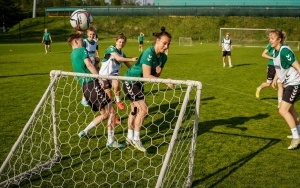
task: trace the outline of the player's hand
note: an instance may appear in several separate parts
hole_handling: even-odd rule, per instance
[[[138,58],[137,57],[133,57],[132,60],[134,62],[138,60]]]
[[[276,85],[277,85],[277,81],[274,81],[273,79],[271,86],[276,90],[277,90]]]
[[[174,84],[170,83],[165,84],[171,89],[175,88],[174,87]]]

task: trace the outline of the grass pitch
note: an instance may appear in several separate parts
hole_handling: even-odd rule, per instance
[[[266,68],[267,60],[261,57],[262,48],[234,48],[232,52],[233,68],[222,67],[221,48],[216,44],[196,44],[191,47],[178,46],[175,42],[171,46],[169,52],[169,58],[161,77],[179,80],[200,80],[203,84],[197,147],[193,178],[193,187],[296,187],[299,182],[298,172],[300,148],[292,151],[286,149],[291,141],[285,137],[291,133],[284,120],[280,117],[277,111],[277,92],[270,88],[262,90],[260,100],[255,98],[255,90],[266,78]],[[0,163],[2,164],[7,155],[32,113],[49,83],[49,71],[54,70],[72,71],[70,60],[71,48],[65,43],[52,43],[52,50],[51,54],[44,54],[44,44],[0,44],[0,81],[1,87],[0,128]],[[138,44],[129,41],[123,50],[127,56],[139,56]],[[100,54],[114,42],[100,41]],[[296,51],[296,56],[300,58],[300,53]],[[295,104],[296,109],[300,108],[298,103]],[[151,45],[150,41],[144,47]],[[121,73],[125,72],[124,65]]]

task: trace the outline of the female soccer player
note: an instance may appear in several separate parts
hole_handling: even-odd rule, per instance
[[[154,45],[147,48],[140,56],[136,64],[126,71],[125,76],[134,77],[152,78],[156,78],[160,76],[167,60],[167,56],[164,52],[168,49],[171,42],[171,34],[165,31],[165,27],[161,27],[161,32],[153,33],[156,38]],[[143,91],[143,82],[128,81],[124,81],[123,88],[127,96],[131,101],[131,112],[128,119],[128,133],[126,139],[127,144],[131,144],[137,149],[144,152],[147,151],[140,140],[140,133],[143,122],[145,117],[148,113],[148,107],[146,103],[145,98]],[[169,87],[173,87],[170,84]]]
[[[232,46],[232,42],[230,38],[230,34],[228,33],[226,33],[226,35],[224,39],[223,38],[221,42],[222,44],[222,54],[223,66],[224,68],[226,66],[225,59],[227,55],[229,66],[230,68],[234,66],[232,66],[231,54]]]
[[[99,111],[100,115],[96,116],[92,122],[82,131],[77,135],[80,137],[86,136],[90,130],[100,124],[103,120],[108,118],[107,125],[108,133],[108,137],[106,147],[110,147],[121,148],[126,146],[118,143],[114,139],[114,134],[115,124],[114,120],[115,116],[115,111],[112,104],[110,98],[106,94],[104,90],[101,86],[98,79],[78,77],[78,80],[82,88],[84,95],[87,100],[93,111]],[[71,54],[71,59],[72,65],[74,72],[80,73],[97,74],[98,72],[92,63],[85,48],[83,46],[82,34],[71,34],[68,39],[68,43],[69,43],[73,50]]]
[[[101,67],[99,73],[99,75],[104,75],[119,76],[119,70],[121,66],[121,63],[124,63],[129,69],[132,65],[128,62],[136,62],[138,58],[136,57],[131,58],[127,58],[125,54],[122,52],[122,48],[125,46],[127,39],[123,33],[120,33],[116,38],[115,42],[115,46],[109,46],[105,52],[104,57],[101,62]],[[104,88],[111,99],[113,97],[111,92],[111,88],[113,89],[116,101],[116,103],[120,110],[126,109],[123,103],[120,98],[120,92],[119,81],[117,80],[103,80],[104,84]]]
[[[263,57],[267,59],[268,59],[267,72],[267,78],[266,82],[261,83],[261,85],[257,88],[256,93],[256,98],[259,98],[260,92],[263,89],[267,87],[271,86],[272,83],[275,76],[276,72],[273,60],[273,56],[274,48],[271,47],[271,44],[268,44],[264,50],[262,54],[262,58]],[[282,85],[279,81],[278,84],[278,109],[280,104],[280,103],[282,99],[282,95],[283,91]]]
[[[275,50],[273,55],[274,59],[273,59],[276,71],[276,75],[272,83],[272,85],[274,88],[277,83],[277,77],[282,84],[284,88],[282,101],[279,108],[279,114],[284,118],[291,130],[292,134],[292,140],[290,145],[287,149],[293,149],[297,148],[300,143],[299,135],[299,131],[297,128],[297,123],[299,125],[298,114],[294,107],[295,102],[300,93],[300,66],[293,52],[289,46],[283,44],[285,37],[285,33],[280,30],[272,30],[269,34],[269,41],[271,45]]]
[[[45,52],[46,54],[51,51],[51,46],[52,40],[50,32],[49,34],[47,27],[46,29],[45,27],[43,36],[42,40],[42,44],[43,42],[45,46]]]

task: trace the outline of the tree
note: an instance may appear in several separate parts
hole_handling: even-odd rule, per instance
[[[11,27],[15,24],[22,20],[23,18],[22,11],[19,4],[16,3],[12,0],[0,0],[0,24],[5,24],[6,27]]]

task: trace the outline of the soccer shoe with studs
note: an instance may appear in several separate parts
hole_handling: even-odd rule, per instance
[[[143,152],[146,152],[146,150],[142,144],[143,143],[139,140],[133,140],[134,146],[135,148]]]
[[[83,100],[82,99],[81,104],[85,107],[89,106],[87,101]]]
[[[288,135],[287,138],[292,139],[294,137],[292,135]]]
[[[88,135],[87,134],[87,133],[83,131],[82,131],[78,133],[78,135],[80,138]]]
[[[125,108],[125,107],[122,101],[118,101],[120,102],[116,102],[117,105],[120,110],[124,110]]]
[[[260,92],[260,91],[257,87],[256,92],[256,96],[255,94],[256,98],[259,98]]]
[[[300,143],[300,139],[292,139],[290,146],[288,148],[289,150],[296,149]]]
[[[123,148],[126,146],[123,144],[121,144],[115,141],[113,141],[113,142],[109,144],[108,142],[106,145],[106,147],[111,148]]]
[[[135,146],[132,139],[126,137],[126,144],[129,145]]]

